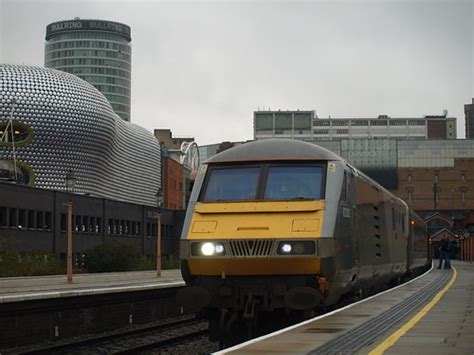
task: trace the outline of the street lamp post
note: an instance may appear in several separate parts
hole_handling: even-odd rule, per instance
[[[156,225],[157,230],[156,249],[156,263],[157,277],[161,277],[161,211],[163,204],[164,198],[163,193],[161,187],[156,194],[157,206],[157,212],[156,216],[157,222],[156,221],[157,227]]]
[[[73,193],[76,180],[76,178],[72,170],[69,170],[65,178],[65,182],[66,190],[69,196],[68,202],[64,204],[67,209],[67,282],[72,284],[73,280],[73,269],[72,246],[72,208],[73,210],[72,193]]]

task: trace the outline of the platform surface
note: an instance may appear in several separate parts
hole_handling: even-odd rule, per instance
[[[385,350],[383,354],[453,354],[474,354],[474,264],[455,261],[453,264],[457,271],[457,276],[455,282],[425,316],[417,323],[391,347]],[[375,347],[367,348],[361,353],[369,353]],[[441,273],[445,270],[436,270]]]
[[[396,309],[403,301],[414,297],[438,280],[445,279],[446,291],[425,315],[416,323],[412,325],[414,316],[419,316],[421,312],[442,290],[437,290],[414,310],[409,312],[399,312],[404,315],[398,322],[383,330],[383,323],[378,325],[369,333],[364,336],[353,336],[349,339],[355,343],[372,338],[370,342],[362,347],[354,347],[357,351],[344,351],[340,353],[379,354],[474,354],[474,264],[453,261],[453,265],[457,272],[456,278],[449,288],[446,287],[454,277],[454,271],[434,269],[410,283],[328,314],[279,331],[220,352],[236,354],[272,353],[285,354],[324,354],[339,353],[328,351],[327,346],[376,321],[378,316]],[[395,332],[408,324],[412,326],[390,346],[380,351],[380,346],[387,343],[387,339]],[[378,331],[379,335],[374,336]]]
[[[157,277],[155,271],[119,272],[112,273],[78,274],[73,276],[73,283],[69,285],[66,281],[66,275],[61,275],[30,277],[18,277],[0,278],[0,303],[15,302],[51,298],[81,296],[117,292],[126,292],[160,288],[185,286],[181,276],[180,269],[174,270],[162,270],[161,277]]]

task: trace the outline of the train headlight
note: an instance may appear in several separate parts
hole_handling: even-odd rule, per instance
[[[201,253],[206,256],[212,256],[215,252],[215,248],[213,244],[214,243],[208,242],[201,244]]]
[[[224,248],[223,244],[217,243],[215,246],[215,252],[218,254],[222,254],[224,252]]]
[[[291,244],[288,244],[286,243],[281,245],[281,250],[282,252],[287,254],[291,252],[292,251],[292,247]]]
[[[224,256],[226,253],[225,243],[223,242],[205,241],[207,242],[201,241],[203,242],[195,242],[191,243],[191,256],[198,256],[215,257]]]
[[[314,255],[316,251],[315,242],[311,241],[293,240],[295,241],[281,241],[278,246],[277,254],[282,255]]]

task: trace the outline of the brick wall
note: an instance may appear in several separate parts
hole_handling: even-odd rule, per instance
[[[183,209],[183,187],[184,175],[183,166],[174,160],[169,158],[164,158],[164,174],[165,178],[164,185],[164,195],[165,199],[164,202],[165,208],[174,209]]]
[[[435,183],[438,196],[438,200],[435,207],[440,210],[461,210],[474,209],[474,159],[455,159],[455,168],[402,168],[398,169],[399,181],[398,189],[391,191],[406,201],[413,210],[430,210],[434,209],[434,193]],[[411,193],[411,199],[408,197]]]

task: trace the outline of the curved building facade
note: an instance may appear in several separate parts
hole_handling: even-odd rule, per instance
[[[126,121],[130,121],[131,75],[131,31],[129,26],[120,23],[100,20],[85,20],[76,19],[72,20],[56,22],[48,25],[46,30],[45,59],[45,66],[74,74],[91,84],[104,94],[117,114]]]
[[[139,204],[156,205],[156,193],[161,185],[161,152],[159,143],[152,133],[139,126],[124,121],[115,114],[106,98],[91,85],[75,76],[64,72],[46,68],[8,65],[0,65],[0,148],[0,179],[15,180],[19,183],[40,188],[59,190],[65,190],[65,176],[70,169],[77,177],[76,192]]]

